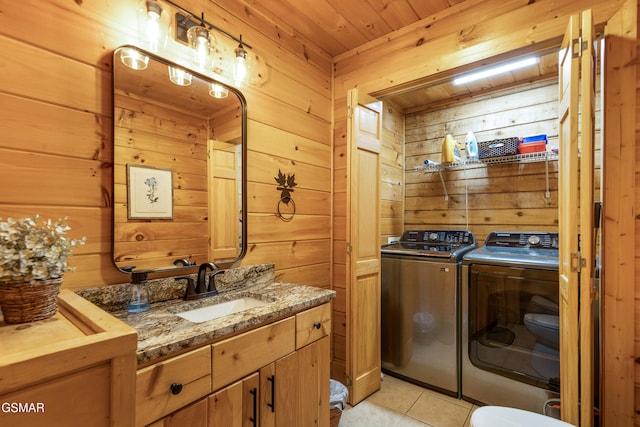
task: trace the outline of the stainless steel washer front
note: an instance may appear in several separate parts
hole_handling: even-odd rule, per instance
[[[382,367],[384,372],[455,396],[459,396],[459,330],[458,313],[459,271],[462,254],[475,247],[475,240],[470,232],[418,230],[404,233],[401,243],[382,246],[381,286],[382,294]]]

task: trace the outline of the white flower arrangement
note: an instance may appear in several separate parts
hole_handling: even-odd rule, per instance
[[[64,272],[75,270],[67,265],[67,259],[71,254],[74,247],[85,244],[87,238],[75,239],[70,239],[64,236],[70,229],[66,222],[66,218],[60,219],[54,223],[50,219],[44,220],[38,214],[31,218],[17,219],[8,218],[5,222],[0,217],[0,284],[13,284],[26,283],[37,284],[38,281],[54,279],[62,277]]]

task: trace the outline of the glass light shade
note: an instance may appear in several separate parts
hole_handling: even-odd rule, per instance
[[[182,86],[189,86],[192,81],[192,75],[183,69],[179,67],[168,66],[169,75],[171,82],[177,85]]]
[[[241,43],[238,48],[237,47],[235,51],[236,59],[235,57],[234,73],[234,77],[235,85],[238,87],[242,86],[248,75],[248,70],[247,51],[243,47]]]
[[[139,51],[135,49],[131,48],[127,48],[122,50],[120,54],[120,58],[123,64],[132,69],[137,70],[143,70],[147,68],[149,60],[149,57],[143,54]]]
[[[222,85],[217,83],[211,83],[210,86],[209,95],[215,98],[221,99],[222,98],[226,98],[228,95],[228,89]]]
[[[169,21],[170,19],[168,11],[162,8],[160,4],[155,0],[141,0],[138,4],[137,12],[138,20],[138,29],[143,46],[151,52],[157,52],[161,49],[165,48],[169,37],[170,29]]]
[[[189,44],[193,50],[195,63],[199,69],[203,70],[209,65],[212,46],[214,44],[215,40],[209,31],[204,26],[193,26],[187,31],[187,35],[189,42]]]

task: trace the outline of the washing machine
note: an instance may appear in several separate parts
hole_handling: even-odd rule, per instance
[[[381,247],[381,318],[382,366],[383,372],[438,391],[459,397],[460,330],[459,313],[460,265],[464,253],[476,247],[474,234],[465,230],[425,230],[405,230],[399,241]]]

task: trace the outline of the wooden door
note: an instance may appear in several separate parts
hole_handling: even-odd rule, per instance
[[[238,219],[241,215],[241,203],[238,183],[239,175],[239,170],[238,148],[236,144],[214,140],[208,140],[208,150],[207,155],[209,183],[208,201],[209,211],[209,260],[219,261],[236,259],[239,254],[240,223]],[[230,223],[236,225],[230,227]]]
[[[379,246],[380,226],[379,221],[380,153],[381,141],[382,103],[370,97],[359,94],[356,88],[348,93],[348,107],[349,115],[347,136],[349,151],[347,233],[347,274],[349,279],[347,297],[347,377],[350,383],[349,401],[353,406],[380,388],[381,372],[380,337],[380,250]]]
[[[559,189],[560,279],[560,355],[561,415],[563,420],[575,425],[591,426],[593,422],[592,408],[593,400],[593,237],[593,130],[594,108],[594,35],[591,11],[587,11],[571,17],[559,54],[559,132],[560,140]],[[586,403],[579,410],[581,401]]]

